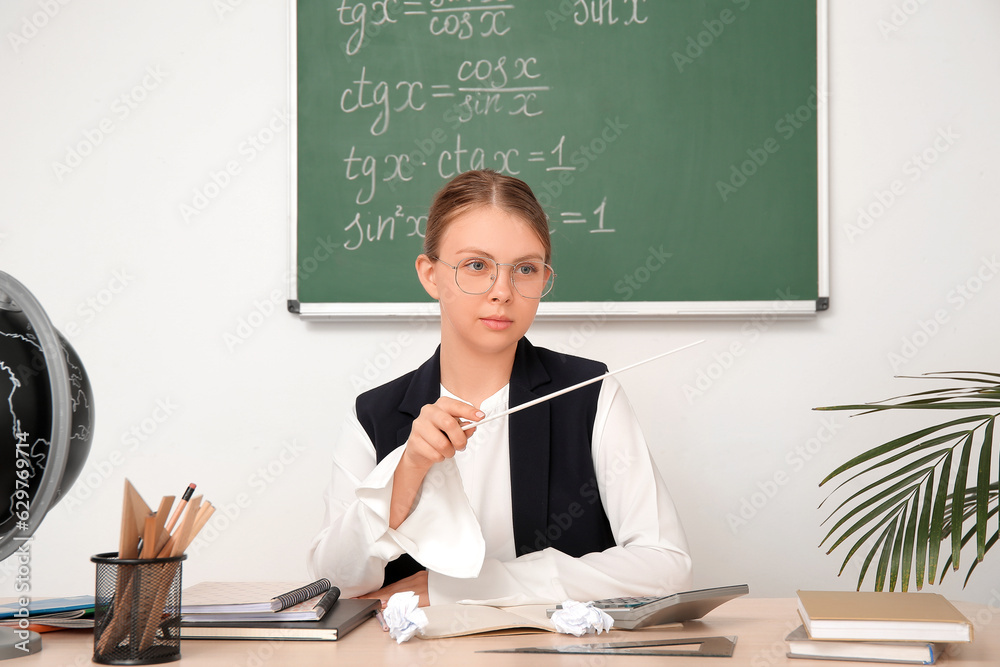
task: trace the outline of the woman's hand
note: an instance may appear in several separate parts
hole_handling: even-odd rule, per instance
[[[486,416],[483,412],[468,404],[448,397],[441,397],[435,403],[425,405],[413,423],[403,456],[403,462],[417,470],[422,469],[426,472],[433,464],[452,457],[466,447],[468,438],[475,430],[462,431],[462,420],[477,421]]]
[[[396,529],[408,516],[423,480],[432,465],[453,457],[457,452],[465,449],[468,439],[476,428],[462,431],[462,420],[476,421],[481,419],[486,415],[474,406],[448,397],[441,397],[435,403],[424,405],[419,415],[414,421],[403,453],[394,473],[389,522],[390,528]]]
[[[425,569],[413,575],[365,595],[358,597],[374,599],[378,597],[381,601],[383,610],[385,608],[388,600],[394,593],[411,591],[418,595],[418,606],[429,606],[428,585],[428,574]]]

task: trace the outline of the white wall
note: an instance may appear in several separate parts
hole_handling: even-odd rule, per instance
[[[31,288],[86,362],[97,401],[96,439],[83,479],[48,517],[34,542],[31,576],[35,595],[85,593],[92,588],[91,554],[116,549],[122,479],[128,477],[151,503],[195,480],[206,497],[224,509],[185,565],[185,579],[305,579],[304,551],[319,522],[333,436],[355,392],[352,381],[405,331],[410,337],[379,382],[412,369],[434,349],[435,326],[306,324],[285,311],[288,231],[287,26],[285,2],[184,0],[165,2],[7,0],[0,4],[0,78],[4,95],[0,110],[0,266]],[[576,350],[616,367],[703,336],[707,343],[666,363],[637,369],[622,377],[687,526],[700,586],[747,582],[756,596],[791,596],[797,588],[852,588],[854,575],[835,576],[841,559],[817,548],[822,536],[819,480],[842,461],[920,421],[811,411],[814,406],[878,399],[931,387],[892,375],[956,369],[994,370],[1000,317],[995,192],[1000,188],[998,75],[1000,8],[994,1],[845,0],[831,8],[831,310],[806,321],[773,321],[535,324],[535,343]],[[1000,553],[992,553],[966,591],[952,574],[941,591],[956,598],[988,602],[1000,577]],[[186,222],[179,209],[231,159],[242,169],[201,214]],[[110,129],[80,164],[60,177],[53,165],[102,127]],[[267,312],[245,343],[227,346],[226,337],[259,308]],[[872,208],[896,180],[899,196],[869,223],[858,224],[858,208]],[[252,135],[267,139],[267,128],[277,133],[252,161],[240,146]],[[0,568],[0,596],[13,591],[10,560]],[[925,153],[935,161],[916,177],[911,159]],[[713,377],[701,395],[684,394],[702,375]],[[724,360],[733,344],[741,354]]]

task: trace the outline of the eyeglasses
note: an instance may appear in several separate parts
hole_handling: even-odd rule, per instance
[[[551,291],[556,276],[551,266],[539,261],[523,261],[515,264],[499,263],[490,258],[474,257],[464,258],[456,265],[452,265],[438,257],[431,257],[435,260],[455,270],[456,285],[464,292],[471,295],[481,295],[491,290],[499,273],[499,266],[511,266],[511,281],[514,288],[523,298],[540,299]]]

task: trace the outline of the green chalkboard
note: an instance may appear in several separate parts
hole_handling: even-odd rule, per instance
[[[300,0],[293,10],[295,106],[293,237],[293,293],[288,308],[306,315],[427,313],[429,300],[416,279],[412,262],[420,250],[428,205],[435,191],[460,171],[484,167],[519,176],[533,188],[549,215],[558,280],[539,312],[578,314],[596,309],[627,314],[745,312],[771,309],[814,312],[826,305],[825,118],[825,2],[797,0]]]

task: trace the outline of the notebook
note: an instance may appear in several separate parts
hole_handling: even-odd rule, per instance
[[[341,594],[339,588],[333,587],[325,593],[316,596],[280,611],[245,612],[199,613],[187,613],[181,617],[201,622],[254,621],[268,621],[272,622],[287,621],[317,621],[323,618],[324,614],[335,605]]]
[[[331,589],[330,580],[323,578],[304,586],[300,583],[274,582],[201,582],[182,591],[181,615],[196,614],[229,614],[270,613],[288,609],[325,593]]]
[[[382,607],[379,599],[341,599],[318,621],[251,621],[203,622],[192,620],[192,616],[181,617],[181,639],[239,639],[262,640],[313,640],[336,641],[342,638],[357,626],[374,616]]]

